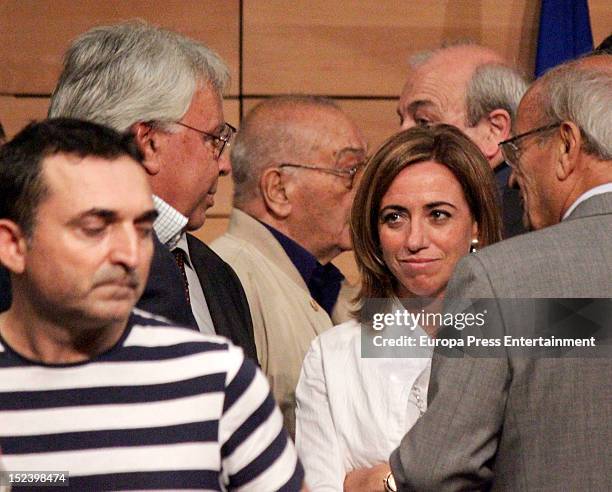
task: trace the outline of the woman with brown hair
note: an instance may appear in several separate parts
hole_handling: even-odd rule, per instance
[[[475,145],[456,128],[445,124],[424,128],[414,128],[395,135],[386,141],[369,161],[356,193],[351,219],[352,240],[362,283],[355,319],[332,328],[314,340],[304,362],[297,390],[297,421],[296,444],[306,471],[306,482],[311,490],[384,490],[389,484],[384,481],[389,474],[388,457],[406,432],[425,410],[431,349],[422,356],[387,358],[384,349],[374,358],[362,358],[362,334],[371,333],[373,322],[397,306],[404,307],[416,301],[424,313],[433,311],[444,296],[448,282],[458,261],[471,250],[489,245],[501,239],[501,224],[495,180],[486,160]],[[418,326],[429,334],[434,334],[428,327]],[[370,300],[385,299],[384,305]]]

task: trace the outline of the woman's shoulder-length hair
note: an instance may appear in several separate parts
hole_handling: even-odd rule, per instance
[[[501,240],[501,219],[496,181],[487,160],[476,145],[456,127],[441,124],[428,127],[415,127],[396,134],[383,143],[368,161],[357,190],[351,213],[351,234],[356,261],[361,277],[361,288],[356,300],[361,306],[366,299],[392,298],[396,290],[395,278],[383,261],[378,230],[380,204],[383,197],[399,173],[408,166],[425,161],[433,161],[447,167],[454,175],[460,184],[472,215],[478,225],[478,237],[480,248]],[[359,307],[355,314],[361,319],[370,317]]]

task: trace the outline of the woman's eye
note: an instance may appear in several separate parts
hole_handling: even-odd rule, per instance
[[[386,224],[391,224],[395,223],[399,221],[401,217],[399,213],[397,212],[389,212],[385,214],[384,214],[382,218],[382,222]]]
[[[447,219],[451,217],[451,215],[449,212],[442,210],[432,210],[431,212],[431,216],[437,221],[442,221]]]

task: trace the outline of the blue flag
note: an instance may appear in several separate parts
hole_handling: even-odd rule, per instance
[[[537,48],[535,76],[539,77],[547,70],[565,61],[573,59],[594,49],[587,0],[542,0]]]

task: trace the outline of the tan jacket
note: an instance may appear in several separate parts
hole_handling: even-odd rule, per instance
[[[343,284],[337,304],[332,315],[333,321],[311,296],[304,281],[280,244],[265,226],[245,213],[235,209],[231,213],[228,232],[211,244],[212,249],[235,270],[245,290],[251,312],[257,353],[262,369],[269,378],[273,394],[281,409],[287,429],[293,438],[295,431],[295,392],[303,359],[313,339],[327,329],[348,319],[353,288]]]

